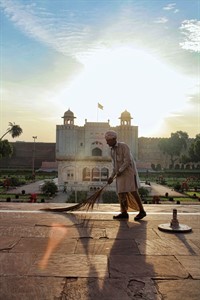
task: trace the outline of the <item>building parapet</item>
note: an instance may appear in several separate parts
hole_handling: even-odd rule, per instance
[[[71,156],[62,156],[60,155],[56,157],[56,160],[59,161],[96,161],[100,162],[101,161],[105,161],[110,162],[111,160],[111,158],[106,156],[102,157],[101,155],[101,157],[95,156],[82,156],[84,157],[77,156],[79,157]]]

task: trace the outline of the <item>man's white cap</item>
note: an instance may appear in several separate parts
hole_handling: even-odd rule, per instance
[[[107,131],[105,134],[105,139],[110,139],[117,138],[117,133],[114,131]]]

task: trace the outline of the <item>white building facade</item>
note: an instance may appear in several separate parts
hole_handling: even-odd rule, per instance
[[[76,118],[71,110],[69,110],[64,113],[63,120],[63,125],[56,125],[56,159],[58,163],[58,185],[62,187],[66,186],[68,190],[77,190],[94,191],[105,185],[112,171],[112,164],[110,156],[110,149],[105,140],[105,132],[109,130],[113,130],[117,132],[118,140],[128,144],[134,157],[137,162],[138,154],[138,126],[131,126],[131,120],[132,118],[129,112],[125,111],[120,115],[120,125],[115,127],[110,126],[109,122],[88,122],[85,120],[84,126],[78,126],[74,123]],[[108,187],[109,191],[115,189],[115,185],[113,184]]]

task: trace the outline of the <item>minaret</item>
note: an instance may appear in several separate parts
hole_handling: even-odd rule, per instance
[[[121,126],[131,126],[131,120],[132,118],[130,113],[126,110],[125,111],[121,113],[121,117],[119,119],[121,120],[120,123]]]
[[[120,118],[119,116],[120,122],[120,126],[118,126],[119,140],[128,144],[135,159],[137,159],[138,155],[138,127],[136,126],[132,126],[131,123],[132,118],[130,113],[126,110],[123,113],[122,111]]]
[[[64,120],[64,125],[74,125],[74,119],[77,117],[74,117],[74,113],[68,109],[69,110],[65,112],[63,117],[62,117]]]
[[[75,155],[77,150],[76,151],[77,145],[76,147],[77,139],[77,127],[74,123],[74,119],[77,117],[74,117],[74,113],[68,109],[64,114],[63,118],[64,120],[63,125],[57,125],[56,128],[56,150],[56,154],[57,160],[65,156]]]

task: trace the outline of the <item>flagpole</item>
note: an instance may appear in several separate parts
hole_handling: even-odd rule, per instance
[[[98,121],[98,115],[99,109],[102,109],[103,111],[103,105],[101,105],[98,101],[97,106],[97,123]]]

